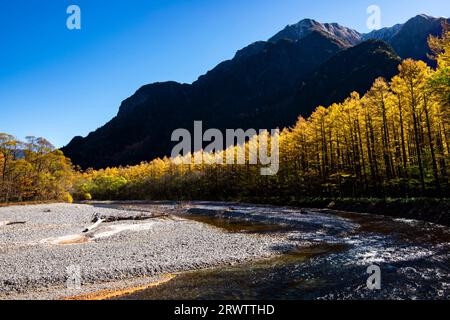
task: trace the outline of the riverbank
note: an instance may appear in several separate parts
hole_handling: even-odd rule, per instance
[[[36,290],[40,291],[40,299],[55,298],[54,294],[45,295],[45,288],[57,288],[65,285],[71,268],[80,271],[83,285],[89,285],[140,277],[153,277],[159,275],[211,267],[223,264],[235,263],[272,256],[278,253],[277,249],[287,242],[276,238],[247,234],[229,233],[205,224],[180,218],[173,215],[177,209],[173,206],[155,205],[145,209],[150,214],[158,215],[163,213],[171,216],[142,220],[134,220],[137,214],[136,210],[121,210],[81,204],[47,204],[43,205],[5,207],[0,209],[0,299],[22,298]],[[88,232],[82,232],[94,224],[93,216],[102,217],[116,217],[120,221],[105,222]]]
[[[397,218],[411,219],[429,222],[446,226],[450,226],[450,198],[445,198],[441,199],[437,198],[344,198],[310,198],[296,199],[294,198],[284,199],[277,197],[271,197],[267,198],[243,198],[236,201],[246,203],[252,203],[267,204],[281,206],[291,206],[301,208],[308,208],[329,209],[361,213],[368,213],[387,216]]]

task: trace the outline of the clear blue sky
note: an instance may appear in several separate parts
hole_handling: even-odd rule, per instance
[[[281,0],[66,0],[13,0],[0,2],[0,38],[2,42],[0,53],[0,132],[8,132],[21,139],[28,135],[42,136],[47,138],[59,147],[68,143],[73,136],[87,134],[111,119],[117,112],[120,102],[132,94],[142,85],[153,82],[171,80],[190,83],[221,61],[233,57],[235,51],[257,40],[265,40],[281,29],[304,18],[311,18],[324,22],[337,22],[366,33],[367,7],[372,4],[381,6],[383,26],[390,26],[421,13],[437,16],[448,16],[450,12],[450,0],[373,0],[369,1]],[[82,11],[82,30],[72,32],[66,28],[66,8],[73,3],[79,5]]]

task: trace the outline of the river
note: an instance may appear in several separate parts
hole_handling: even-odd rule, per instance
[[[242,232],[258,234],[262,236],[278,236],[291,238],[293,245],[278,249],[284,253],[273,258],[179,274],[175,279],[162,285],[126,296],[119,299],[301,299],[450,299],[450,228],[413,220],[396,219],[375,215],[350,213],[327,210],[297,209],[292,208],[221,203],[197,202],[190,205],[183,217],[220,228],[227,232]],[[380,289],[370,290],[367,286],[367,268],[373,265],[380,266]]]

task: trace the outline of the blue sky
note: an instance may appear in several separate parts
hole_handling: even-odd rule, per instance
[[[265,40],[286,26],[305,18],[312,18],[324,22],[337,22],[366,33],[367,7],[372,4],[380,6],[382,13],[382,26],[390,26],[421,13],[437,16],[448,16],[450,12],[450,2],[446,0],[373,0],[369,1],[279,0],[124,0],[16,0],[0,2],[0,38],[2,42],[0,53],[0,132],[7,132],[22,140],[26,135],[44,136],[58,147],[65,145],[76,135],[86,135],[108,121],[117,113],[120,103],[143,85],[151,82],[171,80],[190,83],[221,61],[232,58],[237,50],[257,40]],[[66,27],[66,9],[71,3],[81,7],[82,29],[70,31]]]

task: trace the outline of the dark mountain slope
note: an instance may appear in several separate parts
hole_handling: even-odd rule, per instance
[[[403,58],[411,58],[431,62],[427,57],[427,53],[429,53],[428,40],[429,35],[442,35],[442,23],[446,20],[443,18],[436,18],[423,15],[418,16],[409,20],[393,37],[389,42],[397,53]]]
[[[392,78],[398,71],[398,66],[401,60],[389,45],[382,41],[378,40],[369,40],[354,47],[345,50],[338,53],[326,62],[305,80],[294,95],[293,95],[281,104],[273,111],[272,115],[277,122],[282,123],[287,123],[300,115],[307,116],[313,112],[318,105],[328,106],[336,102],[340,102],[349,96],[351,92],[356,91],[362,95],[370,88],[376,78],[381,77],[388,79]]]
[[[256,42],[238,51],[233,59],[222,63],[190,85],[171,82],[150,84],[143,87],[123,102],[117,116],[104,126],[89,134],[86,138],[76,137],[61,150],[77,164],[85,167],[101,167],[134,164],[169,154],[173,144],[170,140],[171,134],[177,128],[191,129],[195,120],[202,120],[205,127],[224,128],[272,128],[292,125],[299,115],[308,116],[317,105],[327,105],[342,100],[352,91],[365,92],[377,76],[389,78],[395,73],[399,59],[389,46],[379,41],[369,41],[350,48],[365,39],[376,38],[386,40],[402,58],[409,57],[426,60],[427,48],[426,39],[431,34],[440,34],[443,19],[420,15],[404,24],[362,35],[351,29],[335,24],[324,24],[308,19],[287,27],[269,40]]]
[[[313,32],[300,41],[283,40],[276,43],[266,43],[262,51],[254,55],[237,57],[229,61],[225,61],[190,85],[172,82],[151,84],[143,87],[122,103],[118,115],[104,126],[84,138],[76,137],[62,150],[74,163],[84,167],[100,167],[132,164],[170,154],[172,144],[170,140],[172,132],[178,128],[192,128],[194,120],[202,120],[206,126],[220,129],[253,127],[270,128],[276,124],[265,111],[296,90],[303,79],[332,56],[346,47],[343,43],[329,35],[321,32]]]
[[[299,41],[281,40],[274,44],[269,42],[261,52],[246,59],[234,59],[221,64],[194,83],[193,87],[201,97],[201,101],[206,103],[199,106],[197,117],[203,120],[206,125],[220,129],[259,126],[263,128],[279,125],[271,121],[272,117],[264,115],[264,111],[277,104],[295,91],[303,80],[324,62],[347,46],[327,34],[320,32],[314,32]],[[210,114],[209,118],[204,116]]]
[[[392,27],[374,31],[368,34],[363,35],[363,39],[378,39],[383,40],[392,45],[392,46],[398,55],[403,58],[412,58],[418,60],[422,60],[428,63],[433,64],[428,58],[427,55],[429,51],[427,40],[430,35],[442,35],[442,23],[446,21],[450,22],[450,19],[441,18],[437,18],[425,15],[419,15],[402,24],[396,25]]]
[[[398,66],[401,60],[391,47],[383,41],[377,40],[369,40],[359,45],[339,53],[333,57],[322,66],[309,78],[305,81],[298,91],[295,97],[298,105],[303,106],[303,114],[309,114],[313,109],[319,105],[329,106],[333,103],[342,101],[349,96],[351,92],[355,91],[362,95],[369,90],[375,79],[379,77],[383,77],[389,80],[398,73]]]
[[[164,155],[170,147],[170,137],[165,129],[169,127],[178,128],[184,127],[186,123],[186,115],[190,115],[189,102],[192,98],[192,89],[190,85],[184,85],[173,82],[151,84],[141,87],[134,95],[123,102],[118,115],[102,127],[91,133],[85,138],[75,137],[62,151],[72,159],[73,163],[85,168],[90,167],[98,168],[139,163],[141,161],[150,159],[156,155]]]

